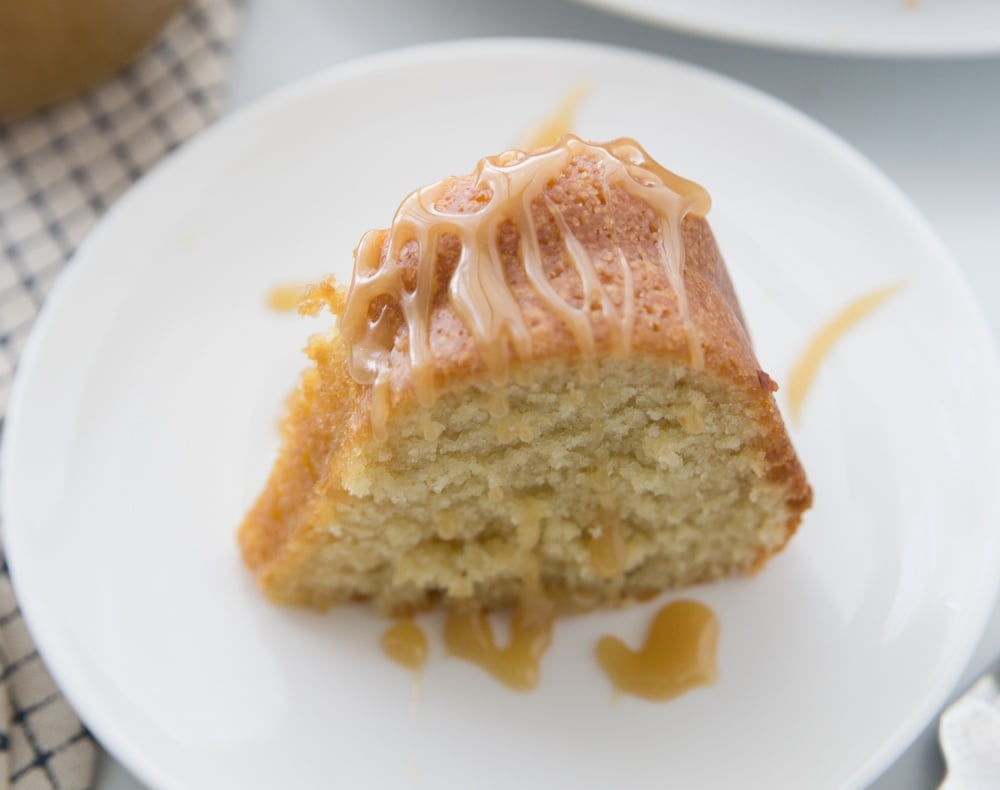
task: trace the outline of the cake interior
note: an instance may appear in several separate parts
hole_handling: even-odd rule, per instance
[[[498,386],[486,381],[443,390],[432,407],[393,411],[386,442],[358,442],[334,476],[340,490],[316,531],[320,540],[297,577],[269,590],[276,599],[322,606],[351,598],[370,598],[381,611],[398,615],[442,601],[452,607],[479,605],[494,609],[514,604],[525,590],[538,587],[551,597],[584,606],[607,604],[754,569],[790,538],[789,483],[775,477],[773,460],[765,457],[766,398],[659,357],[640,355],[602,359],[589,369],[570,359],[539,364],[530,380]]]

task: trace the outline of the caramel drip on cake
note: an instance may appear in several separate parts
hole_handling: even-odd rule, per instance
[[[627,555],[627,544],[624,526],[620,520],[606,513],[600,527],[600,532],[590,539],[587,546],[589,554],[589,563],[592,570],[601,578],[610,579],[618,578],[625,571]]]
[[[679,600],[666,605],[657,613],[644,646],[635,652],[616,637],[603,637],[596,647],[598,661],[618,691],[653,700],[665,700],[675,697],[696,686],[714,683],[717,674],[716,657],[719,628],[716,616],[708,607],[692,600]]]
[[[540,662],[551,643],[553,622],[557,613],[555,605],[543,596],[530,594],[525,596],[512,617],[510,642],[506,648],[498,648],[486,613],[480,610],[449,613],[444,632],[445,643],[451,653],[480,666],[510,688],[525,691],[536,688],[540,677]]]
[[[474,203],[458,212],[439,208],[450,179],[412,192],[401,204],[388,231],[368,231],[357,248],[354,275],[338,327],[349,349],[349,373],[358,383],[372,386],[372,427],[376,438],[383,439],[390,400],[390,367],[396,335],[388,305],[397,306],[408,335],[405,345],[415,397],[422,406],[431,406],[437,396],[429,337],[439,240],[450,234],[458,240],[462,250],[448,286],[449,304],[473,338],[489,377],[500,386],[509,380],[512,355],[523,360],[532,359],[532,340],[521,309],[506,279],[498,243],[498,233],[503,224],[511,221],[519,234],[521,263],[528,281],[543,304],[564,323],[573,336],[585,360],[594,360],[597,352],[590,312],[598,309],[610,327],[612,352],[621,356],[630,354],[635,314],[635,297],[628,262],[620,245],[617,250],[625,287],[623,304],[617,308],[599,278],[597,266],[545,191],[576,157],[586,157],[599,163],[605,200],[614,186],[623,189],[651,207],[658,217],[659,259],[674,290],[693,368],[704,367],[701,337],[691,318],[684,282],[684,249],[680,225],[687,214],[704,215],[711,206],[705,189],[662,168],[634,141],[623,138],[604,145],[588,143],[567,134],[555,146],[532,153],[513,151],[479,161],[473,177]],[[583,305],[573,306],[558,293],[544,272],[533,203],[541,199],[561,233],[565,257],[578,275],[583,287]],[[415,245],[418,263],[414,282],[407,282],[402,261],[405,246]]]
[[[532,690],[539,681],[541,660],[551,643],[553,622],[558,613],[558,607],[541,589],[539,556],[534,552],[540,539],[541,515],[539,504],[531,499],[518,503],[517,539],[520,551],[522,592],[519,604],[512,616],[510,642],[506,648],[497,647],[487,614],[481,610],[450,611],[446,622],[444,636],[446,645],[452,654],[478,665],[509,687],[519,690]]]
[[[411,670],[418,671],[424,667],[428,654],[428,641],[422,629],[411,620],[403,620],[396,624],[386,631],[381,640],[381,646],[384,653],[393,660]]]

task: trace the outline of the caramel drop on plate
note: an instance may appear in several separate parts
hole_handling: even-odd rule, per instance
[[[277,312],[291,312],[296,310],[303,295],[305,288],[302,284],[281,284],[275,286],[270,289],[267,295],[267,304],[270,309]]]
[[[444,637],[447,648],[456,656],[479,665],[507,686],[516,690],[526,691],[537,687],[540,675],[540,660],[551,644],[553,622],[556,612],[553,602],[539,596],[531,596],[518,607],[512,618],[510,644],[505,648],[498,648],[487,615],[483,611],[451,612],[446,621]]]
[[[798,422],[804,402],[821,365],[839,339],[857,324],[873,312],[902,287],[902,283],[898,283],[877,290],[862,296],[847,305],[822,327],[810,340],[792,368],[788,382],[788,399],[791,415],[794,422]]]
[[[635,652],[615,636],[604,637],[597,644],[596,652],[598,661],[618,691],[653,700],[671,699],[696,686],[712,684],[717,677],[716,654],[719,631],[718,621],[711,609],[695,601],[679,600],[668,604],[659,610],[650,629],[645,645]]]
[[[428,651],[428,644],[427,639],[420,627],[410,620],[403,620],[391,627],[382,637],[381,644],[383,652],[393,660],[407,668],[416,671],[421,670],[426,662]]]

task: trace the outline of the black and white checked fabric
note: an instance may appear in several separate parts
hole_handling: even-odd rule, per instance
[[[0,569],[0,663],[2,667],[2,688],[0,692],[0,786],[19,789],[84,788],[90,785],[95,759],[95,747],[89,736],[54,685],[39,657],[15,601],[5,561]]]
[[[190,0],[170,23],[149,51],[126,71],[84,95],[0,127],[0,429],[15,368],[33,321],[49,290],[77,246],[111,204],[154,163],[218,116],[224,91],[230,49],[243,0]],[[0,546],[0,790],[74,790],[91,786],[96,753],[94,743],[56,688],[37,653],[17,606]]]

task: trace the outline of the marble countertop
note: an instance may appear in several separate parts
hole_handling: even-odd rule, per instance
[[[647,26],[563,0],[508,0],[502,3],[473,3],[443,0],[403,3],[392,0],[367,0],[363,3],[337,3],[326,0],[249,0],[234,62],[229,103],[231,110],[291,81],[358,56],[419,43],[482,36],[549,36],[599,41],[648,51],[699,65],[747,83],[781,99],[826,125],[865,155],[905,191],[948,245],[975,291],[996,337],[1000,338],[1000,58],[917,60],[846,58],[768,50],[708,40]],[[937,786],[942,770],[933,724],[872,787],[878,790],[918,790]],[[958,693],[1000,655],[1000,608],[996,608],[978,647],[956,689]],[[135,790],[143,786],[107,755],[102,762],[97,783],[98,790]]]

